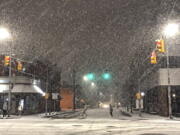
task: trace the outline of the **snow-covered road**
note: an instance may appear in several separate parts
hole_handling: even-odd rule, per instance
[[[17,119],[0,119],[0,135],[180,135],[180,121],[176,120],[169,120],[166,118],[157,116],[145,115],[142,119],[137,116],[130,117],[120,116],[118,117],[115,112],[115,118],[111,118],[108,113],[108,110],[102,109],[94,109],[88,111],[88,119],[53,119],[41,118],[38,116],[25,116],[21,118]]]

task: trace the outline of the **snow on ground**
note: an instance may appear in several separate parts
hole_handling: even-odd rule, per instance
[[[38,115],[28,116],[19,117],[15,119],[0,119],[0,135],[180,135],[180,121],[176,120],[170,120],[167,118],[153,115],[143,114],[143,117],[141,118],[136,114],[133,115],[133,117],[129,117],[118,115],[117,111],[115,110],[113,119],[109,115],[108,109],[93,109],[88,111],[88,115],[87,119],[81,119],[77,118],[71,119],[58,119],[42,118]]]

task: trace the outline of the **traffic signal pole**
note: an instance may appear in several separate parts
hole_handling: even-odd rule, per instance
[[[11,106],[11,97],[12,83],[11,81],[12,77],[12,69],[11,71],[12,67],[12,48],[10,44],[10,54],[9,67],[9,85],[8,98],[8,116],[10,116]]]
[[[170,84],[171,86],[170,78],[169,65],[169,46],[167,42],[166,46],[166,50],[167,52],[166,56],[167,60],[166,59],[167,63],[167,70],[168,84],[168,106],[169,118],[172,119],[172,108],[171,104],[172,106],[171,99],[171,88]]]
[[[138,91],[140,95],[140,99],[138,99],[139,101],[139,116],[141,117],[142,116],[141,109],[141,92],[140,88],[141,90],[140,85],[140,80],[138,78]]]

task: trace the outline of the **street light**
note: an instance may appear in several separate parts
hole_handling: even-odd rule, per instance
[[[9,39],[11,36],[8,30],[9,29],[7,29],[3,27],[1,27],[0,30],[0,40]]]
[[[169,23],[171,24],[167,24],[164,29],[164,34],[169,37],[175,36],[178,32],[179,28],[179,25],[174,23]]]
[[[169,118],[172,119],[172,108],[171,103],[172,105],[171,100],[171,88],[170,79],[169,64],[169,46],[167,42],[166,45],[166,49],[167,53],[166,54],[167,70],[168,84],[168,104],[169,114]],[[172,23],[168,24],[167,24],[164,29],[164,34],[166,37],[170,37],[175,36],[178,32],[179,27],[178,24]]]
[[[88,81],[88,79],[86,75],[84,77],[83,75],[83,80],[86,81]]]
[[[141,96],[144,97],[145,95],[145,93],[143,92],[141,92]]]
[[[94,87],[95,85],[95,83],[93,82],[91,82],[91,86]]]
[[[12,90],[11,83],[11,58],[12,54],[11,45],[10,47],[10,52],[9,56],[10,54],[9,67],[9,84],[8,99],[8,114],[10,114],[11,104],[11,88]],[[0,40],[10,39],[11,37],[11,35],[9,31],[7,31],[9,30],[3,27],[0,27]]]

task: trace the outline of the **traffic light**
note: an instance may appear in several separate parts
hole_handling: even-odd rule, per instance
[[[141,94],[142,93],[138,92],[136,94],[136,99],[139,99],[137,100],[141,99]]]
[[[4,61],[4,65],[7,66],[10,64],[10,56],[5,56]]]
[[[157,64],[157,59],[156,52],[154,50],[151,55],[151,64]]]
[[[22,71],[22,67],[23,67],[21,62],[18,62],[18,63],[17,67],[18,71]]]
[[[94,80],[95,79],[95,75],[92,73],[88,73],[86,76],[88,80]]]
[[[163,39],[159,39],[155,41],[156,45],[156,49],[157,48],[159,52],[164,53],[165,51],[164,40]]]
[[[103,73],[102,76],[104,80],[109,80],[111,78],[111,74],[109,73]]]
[[[45,93],[44,98],[47,99],[51,96],[50,95],[49,93]]]

